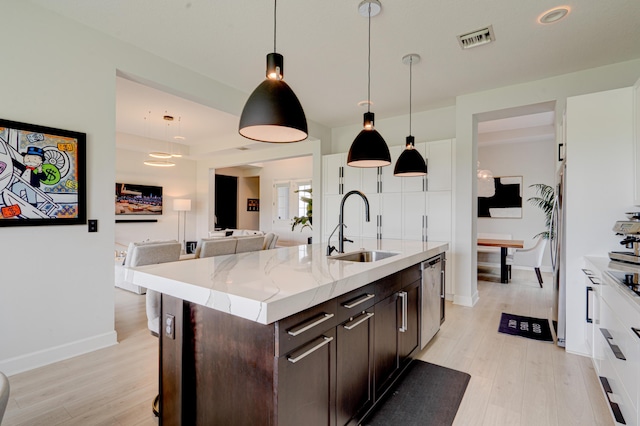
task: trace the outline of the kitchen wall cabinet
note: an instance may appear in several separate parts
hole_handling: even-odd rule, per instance
[[[339,207],[342,195],[355,186],[365,194],[369,200],[371,219],[369,223],[365,222],[364,205],[360,200],[350,201],[345,204],[345,236],[352,237],[415,239],[437,241],[451,241],[452,227],[452,198],[451,191],[452,151],[453,139],[432,142],[416,144],[417,148],[429,163],[427,177],[393,177],[393,170],[396,160],[404,148],[397,145],[390,148],[393,164],[382,168],[350,170],[349,176],[345,176],[346,171],[334,172],[341,167],[355,169],[344,164],[347,154],[331,154],[323,157],[324,172],[332,175],[323,179],[323,236],[325,241],[338,223]],[[340,181],[343,186],[343,192],[339,191]]]
[[[634,133],[634,205],[640,206],[640,78],[633,87],[633,111]]]
[[[566,336],[565,345],[568,352],[589,355],[584,334],[585,300],[584,274],[581,270],[585,256],[596,254],[605,256],[608,251],[621,249],[611,229],[616,221],[624,219],[624,214],[632,203],[633,184],[632,105],[632,87],[624,88],[567,98],[566,113],[566,124],[567,140],[565,185],[563,209],[565,213],[564,263],[566,300]],[[594,191],[597,187],[597,202],[594,202]],[[603,173],[593,173],[596,169]]]
[[[346,165],[347,153],[337,153],[323,156],[323,194],[344,194],[352,190],[361,188],[361,173],[359,168],[350,167]]]
[[[402,238],[402,193],[382,193],[380,194],[374,194],[367,196],[370,207],[370,222],[364,221],[364,205],[362,209],[361,231],[360,235],[364,237],[381,239],[384,238],[398,239]]]
[[[452,189],[452,148],[453,140],[449,139],[440,141],[417,143],[415,147],[425,159],[427,163],[428,174],[424,177],[420,177],[402,178],[403,192],[443,191]]]

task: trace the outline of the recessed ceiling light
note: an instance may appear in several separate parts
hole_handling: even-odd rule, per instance
[[[549,24],[554,23],[562,19],[568,15],[570,11],[570,8],[566,6],[562,6],[550,10],[545,12],[538,18],[538,22],[542,24]]]

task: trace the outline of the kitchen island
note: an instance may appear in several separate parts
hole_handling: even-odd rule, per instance
[[[140,267],[134,270],[134,283],[162,293],[160,352],[160,392],[161,424],[262,424],[273,425],[356,424],[384,394],[420,347],[421,262],[443,254],[449,246],[445,243],[391,240],[370,240],[362,239],[349,247],[389,252],[395,255],[373,262],[353,262],[327,257],[324,243]]]

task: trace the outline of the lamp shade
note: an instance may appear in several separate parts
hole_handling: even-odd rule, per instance
[[[347,165],[354,167],[369,168],[386,166],[391,164],[391,159],[390,152],[386,143],[382,136],[373,128],[374,114],[367,111],[364,115],[365,128],[360,132],[354,140],[350,148],[347,159]]]
[[[281,66],[277,66],[277,60],[282,61],[281,55],[272,53],[267,56],[267,78],[255,89],[246,102],[241,115],[239,125],[239,133],[246,138],[258,141],[280,143],[297,142],[306,139],[308,135],[308,128],[305,113],[296,95],[286,82],[282,81],[280,73],[270,72],[271,67],[282,71]],[[272,62],[276,62],[276,66],[273,66]]]
[[[191,200],[189,199],[174,199],[173,202],[173,210],[176,211],[190,211],[191,209]]]
[[[413,136],[407,136],[407,140],[406,149],[401,154],[396,162],[394,170],[394,176],[410,177],[419,176],[423,176],[427,174],[427,167],[424,159],[417,149],[415,149],[414,140]]]

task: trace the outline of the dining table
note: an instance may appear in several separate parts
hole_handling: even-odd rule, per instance
[[[477,238],[477,246],[498,247],[501,249],[501,257],[500,279],[501,283],[508,283],[508,275],[507,256],[508,248],[524,248],[524,240],[497,239]]]

